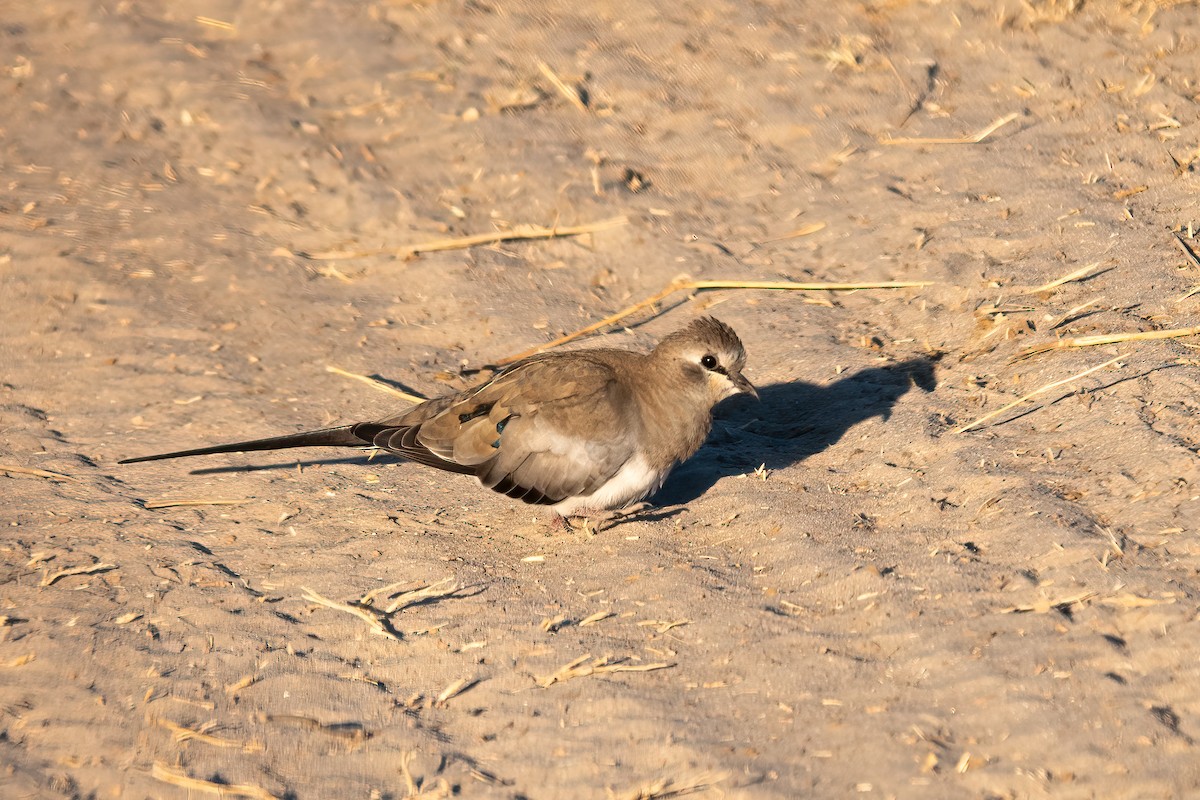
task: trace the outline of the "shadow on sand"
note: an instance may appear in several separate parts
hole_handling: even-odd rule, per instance
[[[934,390],[936,358],[915,358],[903,362],[864,369],[824,386],[801,381],[768,385],[759,389],[760,401],[738,397],[717,408],[718,419],[707,442],[693,458],[673,471],[663,488],[651,500],[658,505],[682,505],[699,497],[721,478],[748,473],[764,463],[767,469],[780,469],[796,463],[835,444],[850,428],[876,415],[887,421],[896,402],[914,386],[926,392]]]

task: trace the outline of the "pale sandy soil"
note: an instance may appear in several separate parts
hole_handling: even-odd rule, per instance
[[[255,798],[651,798],[694,787],[712,797],[1163,798],[1200,796],[1200,400],[1195,337],[1059,350],[1012,362],[1023,349],[1065,338],[1200,326],[1200,269],[1174,238],[1199,251],[1200,6],[1193,2],[769,2],[595,3],[107,2],[8,3],[0,27],[0,450],[0,718],[0,794],[5,798],[200,798],[226,783]],[[741,332],[763,400],[725,405],[710,441],[657,498],[662,510],[592,534],[555,532],[531,509],[479,490],[471,480],[348,451],[242,455],[118,468],[120,457],[382,416],[402,402],[325,369],[332,365],[431,395],[478,379],[472,370],[600,318],[655,292],[681,272],[700,278],[819,281],[933,280],[928,288],[852,293],[709,292],[675,299],[587,342],[642,348],[707,309]],[[491,244],[403,259],[377,251],[527,224],[571,226],[626,215],[628,224],[590,236]],[[394,639],[306,592],[344,604],[441,582],[459,587],[393,614]],[[952,430],[1036,388],[1122,355],[1118,362],[962,434]],[[546,678],[585,656],[588,664],[665,668]],[[893,141],[968,136],[1013,113],[1013,119],[975,145]],[[538,66],[541,61],[588,100],[575,108]],[[1090,275],[1047,292],[1029,290],[1093,263]]]

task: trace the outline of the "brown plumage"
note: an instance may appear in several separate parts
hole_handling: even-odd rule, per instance
[[[483,486],[529,503],[549,505],[562,515],[624,507],[655,492],[675,465],[691,456],[708,436],[713,405],[736,392],[758,395],[742,374],[746,352],[733,330],[712,317],[704,317],[668,336],[649,354],[606,348],[542,354],[517,363],[475,388],[425,402],[389,418],[340,427],[123,460],[122,464],[178,457],[313,446],[378,447],[410,460],[452,472],[475,475]]]

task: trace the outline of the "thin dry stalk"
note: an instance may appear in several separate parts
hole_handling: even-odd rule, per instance
[[[545,62],[539,61],[538,66],[539,70],[551,83],[558,92],[581,112],[587,113],[588,109],[580,96],[579,92],[566,84]]]
[[[1200,285],[1198,285],[1193,287],[1176,301],[1178,303],[1182,302],[1195,295],[1200,293]]]
[[[225,797],[249,798],[253,800],[278,800],[277,796],[259,787],[251,785],[222,784],[190,777],[181,771],[170,767],[160,762],[155,762],[151,772],[153,778],[190,791],[198,791]]]
[[[401,581],[371,590],[362,595],[358,601],[360,605],[367,606],[373,606],[378,597],[389,594],[410,582],[408,581]]]
[[[204,16],[195,16],[194,21],[199,24],[227,31],[232,33],[236,33],[236,27],[231,23],[226,21]]]
[[[1081,280],[1091,273],[1096,267],[1100,266],[1101,262],[1094,262],[1059,278],[1036,288],[1028,290],[1025,294],[1037,294],[1050,291],[1060,286],[1070,282]]]
[[[599,321],[547,343],[495,362],[496,366],[505,366],[544,351],[561,345],[608,326],[654,304],[679,291],[697,291],[721,289],[752,289],[802,291],[852,291],[868,289],[889,289],[923,287],[935,283],[927,281],[859,283],[803,283],[779,281],[693,280],[689,277],[683,276],[671,282],[662,290],[649,297]]]
[[[591,656],[586,654],[561,667],[550,675],[537,679],[537,684],[543,688],[547,688],[555,683],[582,676],[591,674],[590,669],[583,666]],[[605,660],[600,658],[597,662],[602,662]]]
[[[458,679],[442,690],[434,701],[434,706],[439,708],[444,707],[449,700],[462,694],[475,686],[479,683],[478,679],[473,678],[469,679]]]
[[[398,641],[402,638],[393,630],[384,613],[376,609],[359,605],[343,603],[326,598],[312,590],[305,587],[301,587],[303,591],[302,597],[306,600],[328,608],[352,615],[364,621],[376,632]]]
[[[589,662],[591,655],[587,654],[565,665],[549,675],[536,679],[538,684],[542,688],[547,688],[553,685],[570,679],[598,674],[621,672],[648,672],[673,667],[674,663],[660,662],[641,665],[625,663],[626,659],[620,659],[612,663],[606,656]]]
[[[216,708],[215,703],[208,701],[203,701],[172,695],[168,695],[163,699],[195,707],[208,711],[212,711]]]
[[[326,365],[326,371],[345,377],[360,381],[378,390],[411,403],[422,403],[426,398],[399,390],[369,376],[346,371],[334,366]]]
[[[236,681],[226,685],[223,690],[232,697],[242,690],[256,683],[260,680],[260,676],[253,674],[247,674]]]
[[[1021,360],[1046,352],[1057,350],[1095,346],[1134,341],[1146,341],[1179,338],[1200,335],[1200,325],[1188,328],[1172,329],[1155,331],[1101,334],[1059,340],[1049,344],[1035,346],[1022,351],[1012,358],[1013,362]]]
[[[683,779],[676,779],[664,778],[647,785],[618,796],[618,800],[661,800],[668,798],[677,797],[704,790],[727,779],[731,773],[725,772],[719,773],[705,773]]]
[[[217,747],[226,748],[240,748],[247,752],[260,752],[263,748],[262,743],[252,742],[245,743],[216,736],[186,727],[164,718],[156,718],[157,724],[171,731],[176,741],[181,743],[187,741],[197,741]]]
[[[247,499],[200,499],[188,500],[184,499],[174,500],[169,500],[165,499],[156,501],[148,501],[144,503],[144,508],[150,510],[174,507],[209,506],[218,505],[237,505],[252,502]]]
[[[1191,263],[1196,267],[1200,268],[1200,258],[1184,240],[1178,233],[1172,232],[1172,235],[1177,245],[1182,251]]]
[[[1154,598],[1144,597],[1128,593],[1102,598],[1096,602],[1104,605],[1121,608],[1141,608],[1165,604],[1173,604],[1177,601],[1172,597]]]
[[[951,433],[963,433],[976,427],[1016,407],[1034,397],[1089,375],[1124,359],[1126,355],[1120,355],[1112,359],[1075,375],[1043,386],[1028,393],[998,409],[983,416],[968,424],[954,429]]]
[[[558,238],[593,233],[625,225],[628,221],[625,215],[598,222],[572,226],[544,227],[530,224],[520,225],[510,229],[458,237],[438,239],[397,248],[385,248],[357,251],[331,251],[296,255],[314,260],[355,259],[386,255],[406,257],[425,252],[465,249],[479,245],[492,244],[508,241]]]
[[[40,587],[47,587],[51,586],[59,580],[66,577],[85,574],[92,574],[104,572],[117,569],[117,565],[106,563],[98,563],[94,564],[65,568],[54,573],[44,575],[39,584]]]
[[[0,472],[11,474],[18,474],[27,475],[59,481],[79,482],[77,478],[63,474],[35,468],[7,465],[0,465]]]
[[[675,621],[667,620],[646,620],[636,623],[640,627],[653,627],[657,633],[664,634],[676,627],[681,627],[690,624],[692,621],[684,619]]]
[[[458,584],[451,578],[446,578],[441,581],[402,593],[393,599],[383,611],[389,616],[411,606],[430,599],[438,599],[452,595],[459,590]]]
[[[1019,117],[1019,112],[1014,112],[1006,116],[998,119],[978,132],[970,136],[950,138],[927,138],[907,137],[882,139],[880,144],[889,145],[944,145],[973,144],[980,143],[996,131]]]
[[[1055,599],[1043,598],[1031,603],[1001,609],[1000,613],[1047,613],[1054,609],[1064,608],[1081,603],[1093,597],[1097,593],[1090,591],[1085,591],[1080,593]]]
[[[1078,305],[1074,307],[1065,313],[1056,321],[1051,325],[1049,329],[1053,330],[1074,319],[1078,314],[1105,299],[1100,297]]]
[[[827,227],[826,222],[819,222],[815,223],[810,223],[792,231],[779,236],[763,240],[757,244],[761,245],[807,236],[820,231]]]

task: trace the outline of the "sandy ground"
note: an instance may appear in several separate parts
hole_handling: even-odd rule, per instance
[[[1195,2],[731,2],[534,4],[45,0],[7,6],[0,32],[0,716],[0,795],[6,798],[202,797],[229,783],[228,797],[653,798],[694,789],[713,797],[1156,798],[1200,796],[1200,402],[1196,337],[1058,349],[1013,362],[1024,349],[1082,336],[1198,326],[1197,196],[1200,9]],[[555,533],[536,512],[455,477],[391,459],[310,450],[117,467],[120,457],[379,417],[403,402],[325,369],[331,365],[430,395],[476,382],[479,368],[650,296],[681,273],[707,279],[936,282],[925,288],[851,293],[730,291],[681,295],[584,343],[644,348],[699,313],[714,313],[740,331],[763,399],[723,405],[710,442],[664,488],[657,511],[597,532]],[[588,236],[495,243],[404,258],[410,244],[516,227],[589,224],[622,216],[629,222]],[[953,430],[1019,397],[1117,357],[1118,361],[961,434]],[[982,131],[1013,114],[979,143],[937,143]],[[363,618],[320,601],[386,610]],[[1082,279],[1033,290],[1092,264]]]

